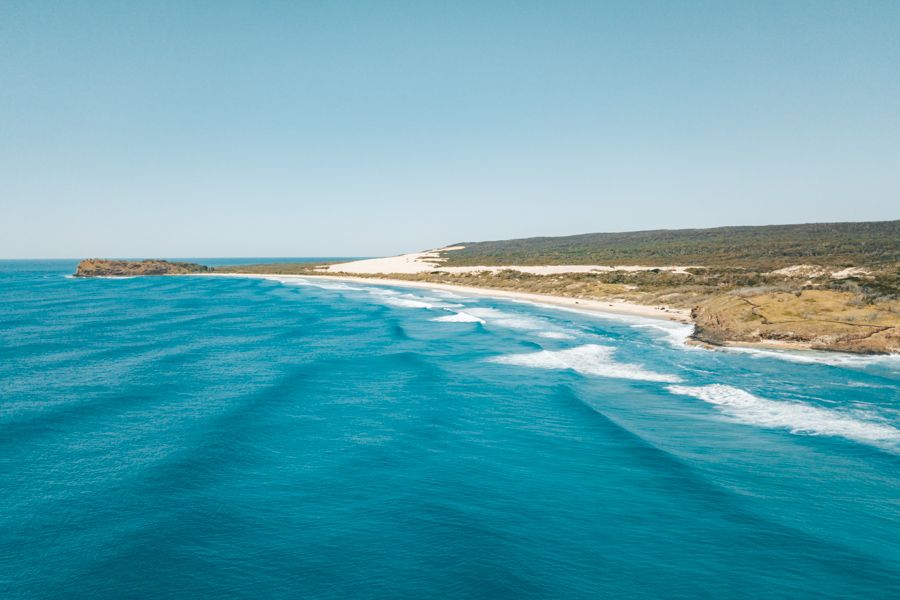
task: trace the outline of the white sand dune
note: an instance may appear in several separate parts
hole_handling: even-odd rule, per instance
[[[330,265],[321,270],[331,273],[354,274],[412,274],[438,271],[448,273],[495,272],[509,270],[538,275],[551,275],[567,273],[580,273],[622,271],[642,271],[657,270],[675,273],[685,273],[691,266],[665,266],[659,267],[627,265],[557,265],[535,266],[524,265],[500,266],[475,266],[453,267],[443,266],[440,253],[464,248],[461,246],[453,246],[422,252],[405,254],[391,257],[367,259]]]
[[[367,259],[331,265],[321,270],[335,273],[362,274],[412,274],[435,271],[440,265],[441,260],[439,252],[456,249],[462,247],[449,247],[424,252],[412,253],[390,257]]]

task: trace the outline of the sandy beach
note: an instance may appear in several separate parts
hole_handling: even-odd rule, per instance
[[[369,285],[387,285],[401,287],[424,289],[435,289],[476,296],[500,298],[546,305],[564,309],[665,320],[688,324],[692,323],[689,310],[642,305],[613,299],[607,300],[582,299],[540,294],[466,286],[385,278],[363,277],[355,277],[347,275],[283,275],[224,273],[203,273],[195,276],[210,277],[242,277],[275,280],[306,279],[322,279],[357,282]]]

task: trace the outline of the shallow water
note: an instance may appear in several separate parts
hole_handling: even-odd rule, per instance
[[[433,291],[331,281],[185,277],[79,280],[64,277],[75,269],[72,261],[0,261],[0,598],[422,598],[699,598],[887,598],[900,588],[900,360],[824,354],[701,350],[680,344],[689,329],[676,324],[619,317],[605,318],[522,303]]]

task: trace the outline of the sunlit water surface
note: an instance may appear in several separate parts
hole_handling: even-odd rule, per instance
[[[900,360],[839,355],[708,351],[683,346],[686,327],[665,322],[594,316],[528,304],[425,290],[329,281],[186,277],[78,280],[67,277],[75,262],[0,262],[0,597],[16,598],[889,598],[900,590]]]

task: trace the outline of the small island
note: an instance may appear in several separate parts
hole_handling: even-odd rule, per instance
[[[201,273],[209,271],[209,267],[199,264],[184,262],[172,262],[156,259],[136,261],[101,259],[93,258],[80,261],[73,276],[82,278],[101,277],[120,277],[154,275],[177,275]]]

